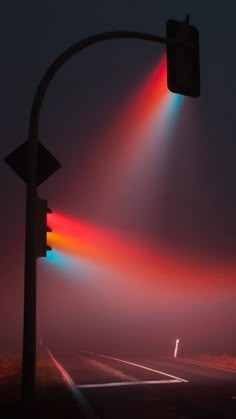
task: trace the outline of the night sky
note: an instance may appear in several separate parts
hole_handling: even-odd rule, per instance
[[[0,347],[21,349],[24,262],[25,185],[3,161],[4,157],[27,139],[30,108],[37,85],[51,62],[65,49],[79,40],[100,32],[119,30],[135,30],[164,36],[166,19],[182,20],[190,12],[190,22],[198,28],[200,36],[201,94],[199,99],[169,97],[175,104],[161,113],[152,95],[152,127],[143,124],[155,79],[153,75],[163,59],[166,50],[162,45],[136,40],[117,40],[95,45],[83,51],[68,62],[53,80],[43,105],[39,132],[40,140],[62,164],[62,168],[39,188],[39,195],[47,199],[50,207],[54,209],[65,237],[78,231],[74,244],[68,239],[55,255],[38,262],[38,332],[49,344],[60,345],[66,341],[90,349],[97,345],[105,351],[144,349],[144,342],[150,342],[153,348],[168,352],[176,338],[180,336],[183,353],[203,352],[236,353],[236,339],[234,330],[236,279],[236,179],[235,104],[236,82],[235,24],[236,6],[233,0],[225,2],[182,0],[56,1],[2,0],[0,6],[1,74],[1,246]],[[139,262],[145,272],[138,276]],[[147,274],[146,265],[152,266]]]

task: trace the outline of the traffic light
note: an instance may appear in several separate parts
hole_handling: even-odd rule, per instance
[[[167,81],[168,89],[173,92],[188,96],[196,97],[200,96],[200,70],[199,47],[199,37],[198,30],[193,26],[189,25],[189,17],[187,14],[185,21],[181,22],[173,20],[168,20],[166,24],[167,50]]]
[[[47,233],[52,231],[50,227],[47,226],[47,215],[48,213],[52,213],[52,211],[47,205],[47,200],[37,197],[36,202],[36,208],[37,208],[36,212],[37,216],[36,221],[36,253],[37,257],[45,257],[48,250],[52,250],[50,246],[47,245]]]

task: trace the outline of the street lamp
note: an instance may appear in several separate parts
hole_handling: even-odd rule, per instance
[[[190,85],[194,81],[190,76],[189,68],[200,61],[194,56],[198,55],[198,38],[192,38],[192,30],[187,20],[183,22],[171,21],[173,23],[167,23],[167,38],[145,33],[132,31],[118,31],[101,33],[91,36],[76,43],[67,49],[54,60],[42,78],[34,96],[30,115],[28,140],[5,158],[6,163],[26,182],[26,216],[25,239],[25,270],[24,293],[24,319],[23,342],[22,381],[22,393],[23,403],[26,404],[32,401],[35,387],[36,363],[36,261],[38,256],[45,256],[45,209],[48,201],[39,199],[37,195],[37,186],[49,177],[53,172],[59,168],[60,164],[39,141],[39,121],[42,104],[50,83],[61,67],[74,55],[93,44],[110,40],[127,38],[144,40],[167,45],[167,60],[169,83],[169,89],[178,93],[191,96],[198,96],[200,91],[196,92],[196,85]],[[187,64],[188,68],[188,80],[184,79],[184,85],[178,81]],[[43,234],[39,241],[40,231],[40,216]],[[179,56],[179,50],[183,51]],[[186,90],[186,82],[189,84]],[[173,75],[178,73],[179,77]],[[198,79],[198,88],[200,84]]]

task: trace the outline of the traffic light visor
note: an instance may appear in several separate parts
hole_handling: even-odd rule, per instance
[[[175,93],[193,97],[198,97],[200,94],[200,70],[199,47],[199,37],[198,30],[194,27],[185,22],[180,22],[173,20],[168,20],[166,26],[167,48],[167,85],[169,90]]]

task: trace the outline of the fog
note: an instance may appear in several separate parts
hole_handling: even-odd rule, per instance
[[[36,86],[50,62],[65,48],[89,34],[123,27],[157,33],[162,31],[165,20],[170,17],[183,18],[188,6],[201,33],[202,93],[200,99],[182,98],[167,91],[164,47],[124,40],[95,46],[75,57],[61,70],[52,83],[43,105],[40,123],[40,140],[62,164],[62,168],[39,187],[39,197],[46,198],[53,211],[48,220],[53,231],[48,239],[53,251],[37,261],[37,341],[41,338],[48,347],[74,352],[80,348],[107,354],[143,356],[172,355],[176,339],[180,339],[179,353],[184,356],[195,354],[236,354],[235,326],[236,256],[234,102],[235,60],[232,56],[232,25],[227,23],[231,13],[215,5],[214,17],[211,9],[202,11],[196,2],[154,2],[147,11],[146,2],[139,2],[136,12],[122,0],[114,7],[104,1],[107,7],[107,22],[95,1],[93,19],[85,6],[82,14],[78,13],[78,2],[74,2],[72,9],[77,11],[72,17],[67,14],[69,31],[61,29],[64,18],[62,2],[55,13],[51,2],[42,2],[33,10],[29,4],[19,16],[19,25],[2,40],[4,48],[3,72],[6,82],[3,88],[4,118],[1,147],[2,159],[26,140],[29,111]],[[2,218],[1,241],[0,350],[22,352],[22,333],[24,269],[25,185],[5,164],[1,169],[1,208]],[[222,12],[225,20],[222,43],[214,47],[222,23]],[[31,20],[36,11],[41,19]],[[48,29],[42,36],[43,21]],[[228,59],[219,60],[220,54]],[[45,12],[49,7],[52,15]]]
[[[175,339],[180,338],[180,353],[184,356],[192,354],[203,354],[235,353],[234,327],[233,322],[235,308],[233,299],[226,295],[214,293],[206,295],[196,288],[195,292],[189,293],[182,288],[173,287],[172,291],[163,290],[164,286],[156,284],[135,282],[134,278],[119,279],[113,271],[104,278],[97,274],[83,276],[78,268],[78,274],[62,275],[53,269],[48,269],[46,265],[41,267],[38,289],[39,299],[38,309],[39,313],[39,334],[46,344],[68,351],[73,351],[79,348],[110,354],[126,354],[152,356],[161,354],[167,356],[172,355]]]

